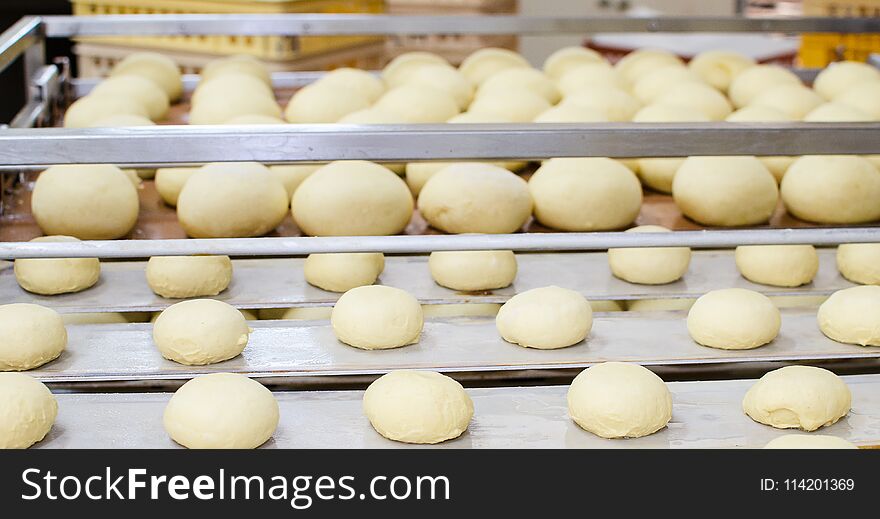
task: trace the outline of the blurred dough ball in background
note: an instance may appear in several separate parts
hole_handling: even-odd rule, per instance
[[[51,295],[80,292],[96,284],[100,276],[100,262],[98,258],[33,258],[14,260],[14,274],[19,285],[25,290],[32,293],[43,295]],[[80,242],[77,238],[69,236],[54,235],[34,238],[30,242]]]
[[[243,54],[238,54],[210,61],[201,71],[200,74],[202,81],[207,81],[217,77],[235,74],[241,74],[251,76],[259,80],[271,88],[272,84],[271,75],[264,63],[254,56]]]
[[[518,87],[510,90],[498,90],[477,96],[470,106],[469,112],[478,114],[495,115],[507,118],[516,123],[531,122],[540,114],[550,108],[553,105],[540,95],[530,90]]]
[[[572,46],[562,48],[557,50],[547,57],[543,64],[543,72],[550,78],[557,81],[574,69],[582,65],[593,63],[603,63],[607,64],[604,57],[598,52],[588,48],[580,46]]]
[[[350,113],[368,108],[372,102],[366,93],[351,88],[335,84],[325,85],[313,83],[297,91],[288,103],[284,113],[285,119],[291,123],[317,124],[322,123],[334,123]]]
[[[803,117],[804,122],[870,122],[875,120],[872,116],[852,106],[836,102],[827,102],[815,108]]]
[[[473,84],[478,87],[488,78],[499,71],[510,68],[532,68],[526,59],[514,51],[501,48],[487,47],[476,51],[464,59],[459,67],[459,71]]]
[[[259,79],[251,75],[239,73],[230,73],[212,78],[202,78],[191,96],[191,104],[196,105],[207,99],[222,99],[223,95],[234,91],[240,95],[250,95],[274,100],[274,93],[271,87]],[[240,114],[244,115],[254,115],[252,114]]]
[[[688,63],[688,67],[698,75],[705,82],[717,89],[726,92],[735,77],[748,68],[754,66],[755,62],[752,58],[736,52],[721,50],[710,50],[699,53]]]
[[[189,123],[194,125],[207,124],[222,124],[235,117],[249,115],[262,115],[280,119],[282,114],[281,109],[277,103],[271,90],[263,83],[251,76],[239,74],[228,74],[219,76],[200,85],[194,93],[192,99],[192,105],[189,116]]]
[[[676,172],[683,162],[685,158],[643,158],[637,160],[639,178],[648,187],[664,193],[671,193],[673,181]],[[710,118],[702,111],[692,106],[685,106],[661,104],[652,104],[641,109],[633,116],[633,122],[655,123],[676,122],[709,122]]]
[[[704,84],[701,78],[694,72],[690,69],[675,65],[676,66],[667,66],[653,70],[641,77],[637,78],[632,86],[632,93],[641,102],[648,105],[661,96],[683,84],[688,83],[692,83],[700,85]]]
[[[880,80],[880,70],[870,64],[853,61],[838,61],[830,64],[817,75],[814,81],[814,89],[826,99],[831,100],[857,83]]]
[[[452,95],[439,89],[415,84],[405,84],[388,91],[375,103],[374,108],[402,116],[408,123],[442,123],[460,113],[459,107]]]
[[[880,79],[855,84],[839,93],[833,98],[833,102],[853,107],[869,115],[875,119],[880,119]]]
[[[821,449],[825,450],[830,449],[859,449],[856,445],[842,438],[832,436],[812,434],[790,434],[776,437],[765,445],[763,449]]]
[[[314,83],[324,86],[337,86],[352,89],[366,96],[370,102],[374,102],[381,97],[385,90],[385,86],[380,79],[369,72],[358,69],[346,67],[342,67],[329,71]]]
[[[579,65],[569,70],[557,79],[557,87],[562,95],[568,95],[583,89],[588,89],[595,86],[601,86],[619,89],[626,89],[627,83],[614,68],[608,62],[595,62]]]
[[[177,101],[182,95],[183,87],[180,69],[172,59],[156,52],[134,52],[116,64],[110,72],[110,77],[129,75],[138,75],[151,80],[161,87],[166,93],[171,102]]]
[[[615,63],[615,68],[621,75],[628,84],[632,85],[640,78],[657,69],[669,66],[679,66],[684,67],[682,60],[674,54],[668,51],[660,49],[645,48],[636,50],[627,54]]]
[[[796,218],[817,223],[865,223],[880,220],[880,172],[872,163],[861,157],[841,155],[802,156],[790,166],[781,184],[781,196],[787,210]]]
[[[824,103],[824,99],[818,94],[805,86],[792,83],[784,83],[770,88],[756,96],[749,105],[765,106],[783,112],[795,120],[803,119],[810,112]]]
[[[649,247],[645,248],[613,248],[608,250],[608,262],[613,275],[630,283],[647,284],[651,285],[672,283],[684,276],[688,269],[691,257],[691,249],[686,247]],[[625,232],[646,233],[671,232],[671,230],[664,227],[653,225],[645,225],[629,229]]]
[[[729,122],[741,122],[745,123],[762,122],[791,122],[795,119],[787,114],[774,108],[760,105],[753,104],[748,106],[741,108],[730,114],[725,120]],[[797,157],[781,156],[762,156],[758,158],[771,173],[779,184],[788,168],[794,161]]]
[[[500,71],[488,77],[479,87],[476,93],[477,98],[516,89],[525,89],[542,97],[551,104],[557,103],[561,98],[560,93],[553,81],[541,72],[531,68],[509,68]]]
[[[326,253],[324,254],[312,254],[307,257],[304,263],[304,275],[307,282],[312,285],[322,289],[334,292],[344,292],[360,286],[373,285],[384,270],[385,262],[383,253]]]
[[[68,313],[60,314],[65,325],[90,325],[119,324],[126,324],[130,322],[122,313],[116,312],[79,312],[75,313]]]
[[[582,88],[566,95],[559,105],[573,104],[601,110],[611,122],[629,122],[641,107],[641,103],[634,97],[622,89],[601,85],[595,85]]]
[[[782,84],[793,84],[802,85],[801,81],[793,72],[776,65],[757,65],[744,70],[735,77],[729,87],[728,94],[731,101],[736,108],[741,108],[748,105],[761,94],[774,86]]]
[[[701,83],[690,82],[688,83],[681,83],[655,98],[655,102],[659,104],[692,107],[702,112],[713,121],[722,121],[732,112],[732,107],[725,96],[713,88]]]
[[[167,94],[161,87],[151,80],[141,76],[127,75],[107,78],[96,85],[90,94],[100,97],[105,95],[112,96],[126,96],[136,100],[144,106],[150,119],[155,121],[163,119],[169,110],[170,102]]]
[[[405,83],[413,73],[423,66],[434,65],[446,65],[451,66],[446,59],[434,53],[422,51],[409,52],[404,53],[392,59],[384,68],[381,73],[382,79],[388,88],[394,88]]]
[[[104,95],[91,95],[78,99],[68,107],[64,115],[63,126],[67,128],[87,128],[104,119],[121,114],[135,115],[148,118],[149,112],[146,106],[140,101],[131,96],[115,94],[106,94]]]
[[[474,95],[474,87],[463,74],[450,65],[445,63],[420,66],[407,75],[402,84],[420,86],[443,91],[452,97],[458,106],[459,110],[465,110],[470,104]]]

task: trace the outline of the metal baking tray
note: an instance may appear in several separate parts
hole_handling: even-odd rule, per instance
[[[756,423],[741,412],[741,400],[754,380],[727,381],[674,382],[667,384],[673,395],[673,417],[667,428],[647,437],[622,440],[603,439],[579,428],[568,416],[566,400],[567,386],[468,389],[476,410],[468,430],[460,437],[434,447],[443,448],[759,448],[775,437],[792,433]],[[59,413],[53,430],[34,448],[178,448],[163,429],[162,415],[170,393],[127,393],[123,394],[58,394]],[[275,392],[280,408],[281,420],[273,437],[263,448],[427,448],[387,440],[374,431],[362,413],[362,391]],[[880,375],[843,376],[853,395],[852,408],[849,414],[834,425],[822,429],[816,433],[837,436],[866,447],[880,444]]]
[[[689,338],[684,312],[660,312],[649,315],[621,313],[597,314],[588,340],[571,347],[553,350],[536,350],[507,343],[499,337],[493,317],[460,317],[428,319],[418,344],[390,350],[366,351],[338,342],[328,321],[253,321],[249,343],[242,355],[221,363],[205,366],[185,366],[162,358],[151,340],[151,324],[69,325],[69,347],[60,358],[28,373],[45,382],[93,382],[188,379],[203,373],[233,372],[255,377],[288,377],[318,375],[358,375],[383,373],[398,369],[430,369],[449,372],[461,372],[577,368],[611,360],[635,362],[646,365],[707,365],[724,363],[818,361],[841,359],[880,359],[880,348],[843,344],[828,339],[818,330],[814,310],[792,309],[783,311],[783,325],[779,336],[771,344],[751,350],[729,351],[700,346]]]

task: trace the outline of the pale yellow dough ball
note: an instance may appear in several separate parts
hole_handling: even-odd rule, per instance
[[[455,68],[445,63],[425,65],[417,68],[408,74],[404,84],[414,85],[443,91],[451,96],[457,104],[460,110],[465,110],[472,101],[474,94],[474,86]]]
[[[282,112],[269,87],[251,76],[239,74],[227,74],[218,76],[199,85],[192,98],[192,106],[189,116],[189,123],[194,125],[211,124],[222,124],[235,117],[249,115],[262,115],[280,119]]]
[[[856,156],[826,156],[805,156],[798,159],[789,167],[781,184],[782,199],[789,213],[800,219],[820,223],[866,223],[880,219],[880,171],[866,159]]]
[[[303,88],[296,92],[289,102],[284,113],[284,117],[288,122],[295,123],[315,124],[320,123],[335,123],[348,114],[370,107],[371,100],[367,93],[335,84],[324,84],[314,83]]]
[[[402,85],[409,79],[410,75],[423,66],[432,65],[449,65],[448,61],[444,58],[436,54],[422,51],[404,53],[396,57],[389,62],[382,71],[382,78],[385,84],[388,88],[392,88]]]
[[[562,100],[561,105],[573,104],[601,110],[611,122],[621,122],[630,121],[641,107],[641,103],[634,97],[622,89],[600,85],[596,85],[580,89],[569,94]]]
[[[232,279],[233,267],[231,260],[228,256],[209,256],[156,256],[149,259],[146,269],[146,277],[148,284],[153,292],[160,296],[168,298],[184,298],[214,296],[227,289]]]
[[[414,84],[405,84],[388,91],[375,103],[374,108],[402,116],[408,123],[441,123],[459,114],[460,110],[458,105],[452,95],[440,89]]]
[[[540,349],[556,349],[571,346],[584,340],[589,333],[593,320],[591,307],[588,301],[578,292],[554,286],[530,289],[515,295],[502,306],[496,317],[496,326],[501,336],[505,341],[525,347]]]
[[[167,93],[153,81],[145,77],[133,75],[123,75],[108,78],[101,82],[91,91],[90,95],[101,96],[128,96],[142,104],[147,110],[149,118],[153,120],[160,120],[165,117],[169,109],[170,103]]]
[[[334,292],[345,292],[357,287],[371,285],[376,282],[385,265],[384,255],[380,253],[328,253],[324,254],[312,254],[307,257],[304,263],[304,275],[307,282],[312,285],[322,289]]]
[[[869,115],[875,119],[880,119],[880,79],[869,81],[856,84],[844,90],[833,98],[833,102],[853,107]]]
[[[864,112],[853,106],[837,102],[829,102],[821,105],[810,111],[803,119],[806,122],[870,122],[875,120],[870,114]]]
[[[825,369],[808,366],[787,366],[767,373],[750,388],[743,399],[743,411],[756,422],[782,429],[797,428],[807,431],[813,431],[825,426],[834,424],[849,412],[852,398],[850,390],[840,377]]]
[[[631,283],[656,285],[675,282],[687,272],[691,257],[691,249],[686,247],[648,247],[644,248],[613,248],[608,250],[608,262],[613,275]],[[646,225],[629,229],[625,232],[642,233],[671,232],[668,228],[654,225]]]
[[[197,167],[174,167],[170,168],[157,168],[153,182],[158,193],[165,203],[171,206],[176,206],[178,197],[184,185],[193,174],[201,169]]]
[[[596,62],[576,66],[557,79],[557,86],[559,90],[564,96],[569,95],[583,89],[588,89],[595,86],[601,86],[621,89],[625,89],[627,85],[626,81],[607,62]]]
[[[808,435],[802,434],[790,434],[777,437],[772,440],[765,445],[763,449],[821,449],[825,450],[830,449],[859,449],[856,445],[842,438],[832,436],[812,434]]]
[[[203,100],[216,99],[222,99],[224,95],[229,95],[231,91],[238,95],[245,95],[270,99],[274,99],[274,93],[270,86],[254,76],[241,73],[230,73],[208,78],[203,77],[191,96],[191,103],[195,105],[200,104]],[[245,116],[254,114],[241,114]]]
[[[531,68],[510,68],[499,71],[487,78],[479,87],[476,94],[477,98],[516,89],[524,89],[539,95],[553,105],[561,99],[561,94],[552,80],[541,72]]]
[[[45,385],[32,377],[19,373],[0,373],[0,449],[25,449],[44,439],[54,424],[57,415],[58,407],[56,399]]]
[[[659,104],[694,107],[699,110],[712,120],[717,121],[723,120],[734,110],[725,96],[713,88],[700,83],[691,82],[689,83],[681,83],[655,98],[655,102]]]
[[[671,193],[673,180],[676,172],[685,160],[680,158],[641,158],[636,161],[638,168],[638,176],[646,186],[664,193]],[[662,104],[651,104],[640,109],[633,117],[633,122],[657,123],[662,122],[709,122],[710,118],[702,111],[692,106],[685,106]]]
[[[508,90],[497,90],[480,95],[472,102],[468,112],[480,114],[495,115],[508,118],[513,122],[530,122],[541,113],[553,106],[542,96],[524,88],[515,88]]]
[[[688,331],[693,340],[702,345],[725,350],[741,350],[757,348],[774,340],[780,331],[781,323],[781,315],[776,306],[764,295],[754,291],[737,288],[712,290],[697,299],[689,311],[687,319]]]
[[[836,261],[838,269],[843,276],[854,283],[876,285],[880,285],[880,243],[860,243],[856,244],[841,244],[837,250]]]
[[[543,69],[544,73],[553,80],[558,80],[574,69],[580,66],[593,63],[598,63],[607,64],[603,56],[598,52],[591,49],[579,46],[563,47],[555,51],[543,62]]]
[[[210,299],[194,299],[174,304],[162,311],[154,323],[152,333],[153,341],[164,358],[186,365],[206,365],[221,362],[235,357],[242,353],[248,342],[250,330],[241,312],[224,302]]]
[[[484,81],[494,74],[502,70],[510,68],[530,68],[530,65],[524,57],[513,51],[501,48],[487,47],[476,51],[464,59],[459,67],[459,71],[473,84],[477,86],[481,85]]]
[[[819,326],[823,334],[835,341],[863,346],[880,346],[880,286],[870,285],[864,285],[836,291],[819,308],[817,316]]]
[[[43,365],[59,357],[66,347],[68,337],[61,315],[49,308],[34,304],[24,303],[0,305],[0,371],[18,371],[29,370]]]
[[[331,324],[335,335],[341,342],[357,348],[369,350],[397,348],[418,342],[423,326],[423,317],[421,305],[414,297],[405,291],[397,288],[379,285],[370,285],[354,288],[344,293],[339,299],[333,309],[331,317]]]
[[[235,74],[241,74],[251,76],[259,80],[271,88],[272,84],[271,75],[265,64],[253,56],[244,54],[239,54],[210,61],[200,72],[202,81],[206,81],[218,77]]]
[[[110,74],[111,76],[136,75],[144,77],[153,81],[165,91],[171,101],[177,101],[182,95],[183,87],[180,69],[173,60],[161,54],[153,52],[133,52],[115,65]]]
[[[864,62],[848,61],[839,61],[830,64],[818,74],[814,81],[814,89],[825,98],[830,100],[857,83],[880,80],[880,69]]]
[[[760,105],[753,104],[748,106],[741,108],[730,114],[725,120],[729,122],[744,122],[748,123],[757,122],[790,122],[795,120],[791,116],[774,108]],[[782,180],[788,168],[794,161],[797,157],[781,156],[762,156],[758,158],[773,175],[778,183]]]
[[[746,69],[755,65],[754,59],[736,52],[723,50],[710,50],[699,53],[688,62],[688,67],[702,78],[702,80],[721,91],[727,91],[733,79]]]
[[[734,78],[729,87],[728,94],[731,101],[736,108],[740,108],[750,104],[753,100],[765,91],[780,84],[802,84],[799,78],[792,72],[782,67],[775,65],[757,65],[743,70]]]
[[[758,95],[751,101],[750,105],[767,106],[785,113],[795,120],[803,119],[809,113],[824,103],[824,99],[814,91],[802,85],[791,83],[786,83],[771,87]]]
[[[815,248],[811,245],[758,245],[754,246],[740,246],[735,249],[735,262],[738,270],[745,278],[752,282],[766,285],[784,287],[795,287],[810,283],[818,272],[819,260]]]
[[[15,259],[14,264],[14,274],[19,285],[25,290],[32,293],[44,295],[51,295],[80,292],[93,286],[98,280],[100,276],[100,262],[98,258],[35,258],[33,259]],[[70,236],[59,236],[45,236],[34,238],[30,242],[78,242],[78,239]]]
[[[661,96],[683,84],[687,83],[704,84],[701,78],[694,72],[689,69],[676,65],[674,66],[667,66],[656,69],[645,75],[636,79],[632,86],[632,92],[639,101],[645,104],[651,103]]]
[[[385,86],[379,78],[369,72],[358,69],[346,67],[331,70],[315,83],[322,85],[338,86],[352,89],[366,96],[372,102],[376,101],[385,91]]]
[[[630,84],[634,83],[637,79],[657,69],[669,66],[676,66],[685,67],[680,57],[670,52],[662,49],[642,48],[629,53],[625,56],[615,63],[615,68],[625,79]]]
[[[113,94],[105,94],[101,95],[90,95],[77,100],[69,106],[64,115],[63,126],[67,128],[87,128],[108,117],[121,114],[135,115],[145,117],[149,117],[149,112],[145,104],[133,97],[127,95]]]
[[[437,251],[431,253],[428,264],[432,277],[437,284],[454,290],[465,291],[479,291],[499,289],[509,286],[516,277],[517,269],[517,262],[513,251],[498,250],[496,251]]]

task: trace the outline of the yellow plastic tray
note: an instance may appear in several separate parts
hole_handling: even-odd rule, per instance
[[[861,61],[865,61],[871,53],[880,53],[880,34],[873,33],[865,34],[855,34],[812,33],[802,35],[802,42],[799,54],[799,63],[805,67],[823,67],[834,61],[842,59]],[[804,14],[808,16],[858,17],[880,17],[880,0],[804,0]]]

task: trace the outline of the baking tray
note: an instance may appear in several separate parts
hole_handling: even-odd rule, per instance
[[[348,346],[337,340],[328,321],[251,321],[253,332],[243,354],[226,362],[205,366],[185,366],[162,358],[152,342],[150,324],[70,325],[68,348],[59,359],[27,373],[46,382],[93,382],[188,379],[203,373],[233,372],[255,377],[289,377],[319,375],[358,375],[383,373],[398,369],[430,369],[449,372],[461,372],[577,368],[611,360],[635,362],[646,365],[709,365],[722,363],[820,361],[843,359],[880,359],[880,348],[842,344],[826,338],[818,329],[814,310],[790,309],[782,311],[783,325],[779,337],[770,344],[753,350],[729,351],[700,346],[689,338],[684,312],[660,312],[649,314],[610,313],[596,315],[588,340],[571,347],[553,350],[530,349],[507,343],[499,337],[493,317],[460,317],[428,319],[418,344],[390,350],[367,351]]]
[[[614,440],[603,439],[579,428],[568,416],[566,400],[568,386],[488,388],[467,390],[474,402],[475,413],[468,429],[461,437],[432,447],[441,448],[760,448],[777,436],[793,433],[756,423],[743,414],[740,401],[754,380],[675,382],[667,384],[673,395],[673,415],[668,427],[652,435],[638,439]],[[162,415],[170,393],[129,393],[125,394],[58,394],[59,412],[54,428],[35,448],[178,448],[163,429]],[[280,408],[281,420],[273,437],[263,448],[429,448],[390,441],[375,433],[362,413],[362,391],[321,391],[317,392],[275,392]],[[840,437],[862,446],[873,446],[880,442],[880,375],[843,376],[853,395],[852,411],[838,422],[817,432]]]
[[[713,289],[735,287],[747,288],[771,295],[825,295],[854,285],[841,276],[836,268],[835,249],[823,249],[819,251],[820,268],[813,282],[797,288],[781,288],[751,283],[738,274],[732,251],[694,251],[688,274],[681,280],[667,285],[640,285],[627,283],[613,276],[608,266],[606,253],[529,253],[517,255],[519,269],[515,283],[507,288],[484,292],[459,292],[439,286],[431,278],[427,256],[388,256],[379,283],[404,289],[425,304],[486,303],[503,303],[513,295],[530,289],[554,284],[580,292],[590,300],[623,300],[653,298],[697,297]],[[36,303],[68,312],[151,311],[160,310],[177,301],[160,297],[150,290],[145,277],[146,261],[131,262],[103,262],[101,280],[94,287],[79,293],[50,296],[35,295],[21,289],[15,279],[11,262],[0,262],[0,301],[6,303],[27,302]],[[310,286],[303,277],[303,258],[235,259],[233,281],[228,289],[214,298],[241,308],[263,308],[332,305],[341,295]]]

